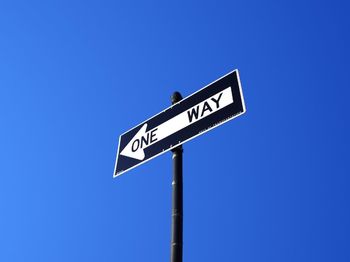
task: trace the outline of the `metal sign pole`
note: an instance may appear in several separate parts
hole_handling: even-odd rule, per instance
[[[173,169],[172,194],[172,225],[171,248],[171,262],[182,262],[183,244],[183,178],[183,152],[182,145],[172,149]],[[181,94],[175,91],[171,98],[173,104],[180,101],[182,98]]]

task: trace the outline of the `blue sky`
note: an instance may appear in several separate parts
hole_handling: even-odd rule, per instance
[[[349,111],[347,101],[350,94],[348,77],[350,68],[349,7],[346,1],[210,1],[184,1],[173,3],[161,1],[1,1],[0,6],[0,146],[0,261],[170,261],[171,189],[171,153],[165,154],[117,178],[112,178],[119,135],[169,106],[171,93],[177,89],[185,97],[234,69],[239,69],[247,108],[246,114],[184,145],[184,261],[350,261],[349,160]]]

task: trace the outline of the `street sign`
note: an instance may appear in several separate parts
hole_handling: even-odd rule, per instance
[[[238,70],[235,70],[208,85],[158,114],[126,132],[119,137],[119,143],[114,172],[114,177],[118,176],[135,167],[196,137],[246,112],[239,76]]]

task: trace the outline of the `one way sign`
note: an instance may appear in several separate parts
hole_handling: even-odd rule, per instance
[[[114,178],[135,167],[198,136],[246,112],[238,71],[237,69],[231,72],[184,99],[121,135],[119,138],[119,144],[114,173]]]

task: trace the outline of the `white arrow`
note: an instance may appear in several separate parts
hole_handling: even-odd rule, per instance
[[[139,160],[143,160],[145,158],[144,149],[163,139],[188,126],[212,114],[234,102],[232,95],[231,86],[201,102],[187,110],[168,120],[156,127],[146,132],[147,126],[146,122],[121,152],[121,155]]]

